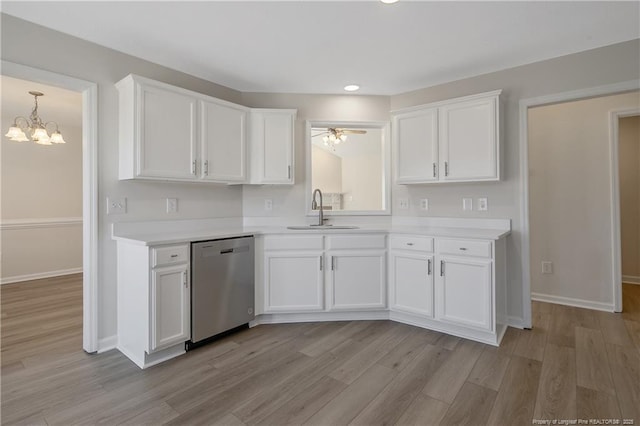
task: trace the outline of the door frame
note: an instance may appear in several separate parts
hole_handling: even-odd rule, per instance
[[[83,221],[83,348],[88,354],[98,351],[98,208],[98,151],[97,147],[98,133],[98,87],[97,83],[76,78],[3,60],[1,64],[1,74],[11,77],[28,80],[82,93],[82,137],[83,211],[82,215]]]
[[[612,243],[612,277],[614,288],[614,306],[615,312],[622,312],[622,285],[621,242],[620,203],[619,164],[619,119],[627,117],[640,116],[640,107],[634,108],[618,109],[610,111],[609,120],[610,133],[609,142],[610,163],[611,209]]]
[[[519,148],[520,152],[520,218],[522,226],[521,248],[523,317],[522,324],[524,328],[531,328],[532,324],[531,313],[530,240],[529,207],[529,171],[528,148],[528,109],[534,107],[616,94],[640,90],[640,80],[630,80],[624,82],[535,97],[520,100],[519,104],[520,140]],[[612,291],[615,300],[615,286],[612,282]],[[612,222],[612,234],[615,234],[614,226]]]

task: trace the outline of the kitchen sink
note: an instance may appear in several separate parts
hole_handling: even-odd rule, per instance
[[[296,230],[321,230],[342,229],[359,229],[359,226],[333,225],[304,225],[300,226],[288,226],[287,229]]]

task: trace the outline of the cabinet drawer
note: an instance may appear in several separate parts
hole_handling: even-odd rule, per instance
[[[264,250],[323,250],[323,235],[302,235],[300,236],[268,236],[264,238]]]
[[[189,256],[189,245],[177,245],[175,246],[170,246],[153,249],[152,260],[152,267],[164,265],[169,265],[188,262]]]
[[[460,240],[446,239],[442,239],[437,241],[438,253],[441,254],[445,254],[463,256],[468,256],[488,258],[492,258],[492,243],[488,241]]]
[[[385,234],[377,234],[373,235],[352,235],[330,236],[328,238],[328,249],[334,250],[339,249],[383,249],[386,247]]]
[[[429,252],[433,252],[433,238],[429,237],[418,236],[402,235],[394,235],[390,237],[390,248],[392,249],[411,250]]]

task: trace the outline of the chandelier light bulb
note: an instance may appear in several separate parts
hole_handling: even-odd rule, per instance
[[[55,131],[51,136],[50,138],[50,142],[56,144],[62,144],[66,143],[63,138],[60,132],[59,131]]]

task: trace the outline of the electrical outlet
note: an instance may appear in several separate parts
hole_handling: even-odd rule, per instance
[[[472,198],[463,198],[463,210],[465,211],[469,211],[473,210],[473,203]]]
[[[271,199],[265,199],[264,202],[264,207],[265,211],[272,211],[273,205],[273,203]]]
[[[107,215],[126,214],[127,212],[127,201],[126,197],[120,198],[113,198],[107,197]]]
[[[428,199],[421,199],[420,202],[420,206],[421,210],[425,210],[425,211],[429,209],[429,206]]]
[[[400,198],[398,202],[399,208],[404,210],[409,209],[409,200],[405,198],[401,199]]]
[[[478,211],[487,211],[488,209],[488,199],[484,197],[477,199],[477,207]]]
[[[553,263],[550,261],[542,261],[542,273],[545,274],[552,274],[553,272]]]
[[[170,214],[175,213],[177,213],[178,209],[178,202],[177,198],[167,198],[166,201],[166,213]]]

